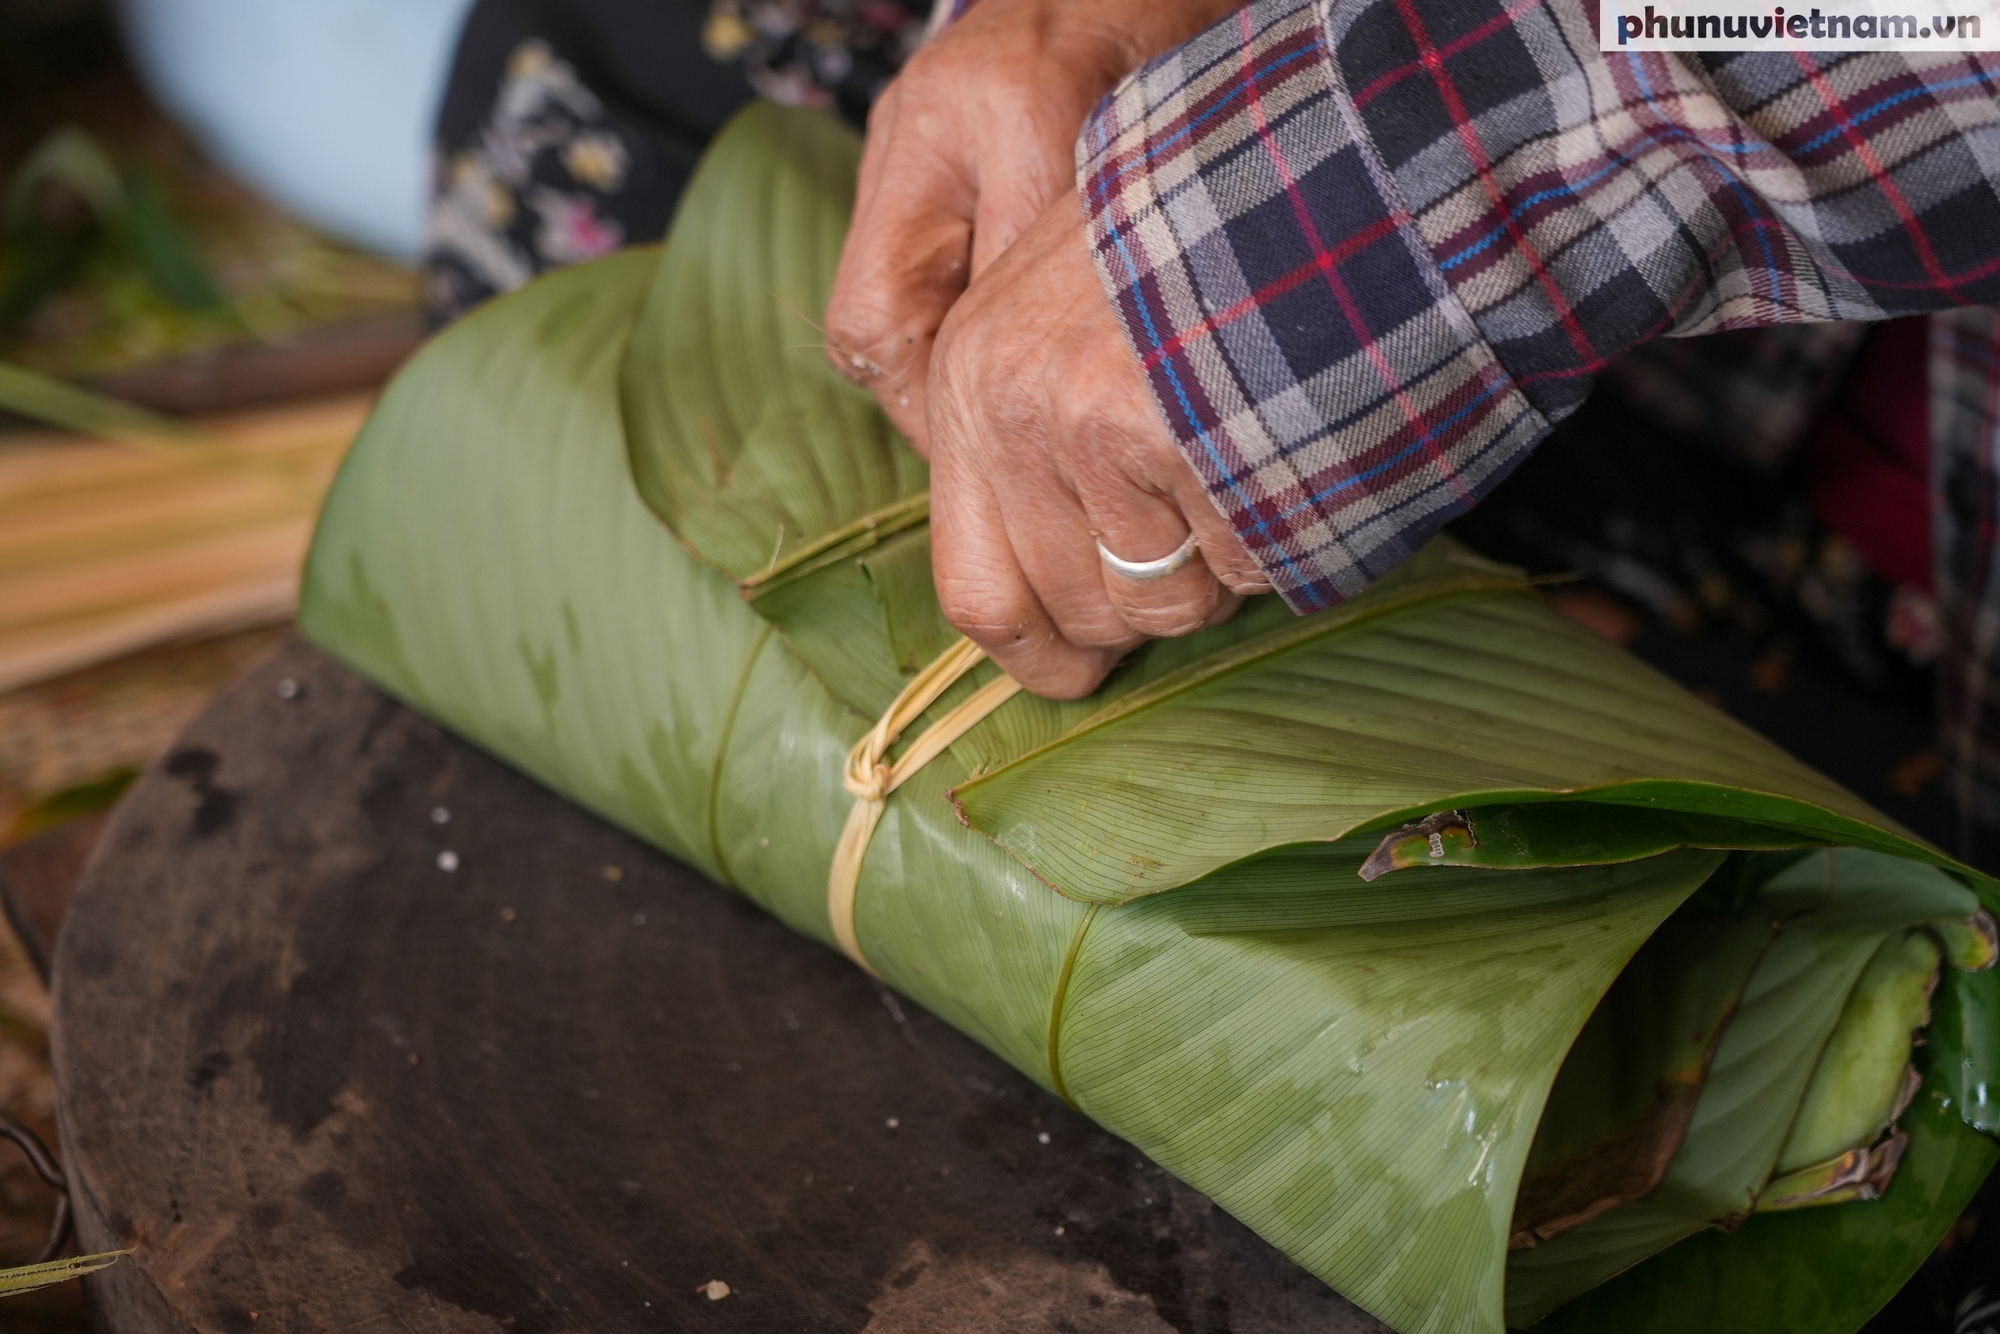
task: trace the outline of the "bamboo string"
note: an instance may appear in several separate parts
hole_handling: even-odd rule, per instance
[[[182,448],[140,450],[120,441],[91,441],[51,432],[6,432],[0,443],[0,691],[40,681],[156,644],[285,620],[296,611],[300,570],[325,490],[375,397],[362,393],[209,419],[203,428],[246,461],[280,461],[311,482],[310,496],[260,471],[218,467]]]
[[[844,954],[875,976],[859,943],[855,922],[856,896],[863,861],[890,794],[934,758],[1018,692],[1020,684],[1007,675],[997,677],[933,723],[896,762],[889,762],[886,755],[905,729],[916,721],[942,694],[987,657],[973,641],[962,638],[916,675],[904,688],[875,726],[854,745],[846,763],[843,784],[856,798],[830,864],[828,906],[832,930]]]

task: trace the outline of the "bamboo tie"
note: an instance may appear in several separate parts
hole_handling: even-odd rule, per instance
[[[902,690],[876,725],[851,748],[844,774],[844,786],[856,799],[834,853],[828,881],[828,904],[832,930],[842,950],[860,966],[875,975],[859,944],[855,920],[857,888],[863,861],[890,794],[935,757],[1019,691],[1020,683],[1005,675],[995,678],[932,724],[893,764],[885,758],[905,728],[916,721],[944,692],[987,657],[970,639],[962,638],[916,675]]]

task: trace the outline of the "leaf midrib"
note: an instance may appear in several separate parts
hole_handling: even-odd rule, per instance
[[[1330,621],[1316,621],[1270,631],[1179,669],[1115,701],[1081,721],[1058,736],[964,782],[949,793],[956,804],[961,794],[1074,742],[1087,735],[1172,700],[1201,686],[1256,666],[1272,658],[1325,637],[1432,606],[1469,598],[1479,593],[1526,590],[1526,580],[1488,578],[1408,594],[1358,608],[1353,615]]]
[[[788,555],[737,581],[739,589],[750,601],[870,548],[901,532],[929,522],[930,500],[928,489],[876,509],[809,542]]]

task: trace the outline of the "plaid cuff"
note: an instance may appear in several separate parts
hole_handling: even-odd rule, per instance
[[[1534,406],[1553,421],[1582,401],[1594,375],[1619,353],[1651,339],[1782,324],[1877,320],[2000,299],[2000,167],[2000,84],[1978,55],[1924,52],[1599,53],[1593,3],[1569,0],[1342,0],[1329,17],[1331,50],[1364,125],[1445,277]]]
[[[2000,312],[1988,307],[1961,310],[1931,317],[1930,407],[1934,564],[1944,640],[1938,678],[1940,736],[1950,788],[1962,817],[1989,830],[2000,829],[2000,548],[1995,548],[1995,513],[2000,510],[2000,476],[1994,467],[2000,444]]]
[[[1578,0],[1259,0],[1126,80],[1097,112],[1079,143],[1079,179],[1099,271],[1173,434],[1274,585],[1302,612],[1351,596],[1487,491],[1587,390],[1611,357],[1651,338],[1787,323],[1877,319],[2000,300],[2000,85],[1977,57],[1934,53],[1753,53],[1705,56],[1599,54],[1590,5]]]
[[[1308,612],[1351,596],[1414,551],[1441,524],[1479,499],[1548,427],[1516,387],[1447,285],[1365,134],[1327,50],[1322,10],[1309,0],[1259,0],[1127,79],[1098,110],[1079,144],[1079,177],[1097,266],[1170,428],[1221,510],[1292,608]]]

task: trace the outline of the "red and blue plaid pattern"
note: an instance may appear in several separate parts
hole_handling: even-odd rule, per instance
[[[1456,298],[1408,213],[1339,79],[1320,12],[1308,5],[1261,0],[1144,69],[1109,98],[1083,136],[1081,181],[1097,262],[1170,426],[1216,500],[1281,593],[1297,610],[1313,610],[1355,593],[1414,551],[1433,529],[1480,497],[1547,429]]]
[[[1971,848],[1975,828],[2000,831],[2000,532],[1995,529],[2000,510],[2000,312],[1989,307],[1957,310],[1932,317],[1929,376],[1934,570],[1944,636],[1944,653],[1939,664],[1940,737],[1947,781],[1963,823],[1960,843]]]
[[[1651,338],[1775,324],[1880,318],[2000,302],[2000,69],[1988,57],[1925,53],[1600,54],[1591,9],[1579,0],[1260,0],[1129,78],[1102,106],[1079,143],[1079,175],[1098,265],[1171,430],[1252,552],[1293,607],[1305,611],[1352,595],[1478,499],[1586,392],[1608,360]]]

